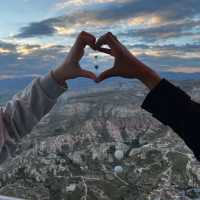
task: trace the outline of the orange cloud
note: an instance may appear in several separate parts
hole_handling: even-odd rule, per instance
[[[39,47],[34,46],[34,47],[27,45],[21,45],[17,47],[17,53],[18,53],[25,56],[26,55],[28,55],[35,51],[39,49]]]
[[[163,55],[165,54],[161,51],[157,50],[145,49],[147,50],[141,49],[132,49],[131,51],[135,56],[139,56],[143,54],[147,54],[146,55],[158,57]]]
[[[164,20],[160,17],[162,16],[154,16],[144,15],[146,16],[141,16],[132,18],[128,20],[128,25],[132,26],[141,25],[149,25],[147,26],[157,25],[162,24],[160,23]]]
[[[4,48],[0,48],[0,53],[3,53],[1,54],[6,53],[8,53],[12,52],[8,49]]]
[[[77,31],[73,28],[69,28],[56,26],[54,27],[58,34],[61,35],[69,35],[74,33]]]

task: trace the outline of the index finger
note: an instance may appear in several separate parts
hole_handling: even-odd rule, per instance
[[[91,34],[87,32],[83,31],[82,31],[79,36],[79,40],[80,42],[83,46],[84,48],[87,44],[88,45],[94,49],[95,47],[96,40],[95,36],[94,36]]]
[[[96,43],[96,45],[98,48],[102,46],[103,45],[108,45],[112,50],[112,48],[116,48],[118,45],[117,46],[117,41],[114,37],[112,33],[109,32],[99,38]]]

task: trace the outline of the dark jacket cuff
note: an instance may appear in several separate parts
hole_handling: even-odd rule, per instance
[[[173,123],[175,118],[179,117],[182,113],[186,111],[188,104],[191,100],[189,96],[183,91],[178,87],[175,86],[165,79],[162,79],[160,83],[153,89],[150,92],[145,99],[141,107],[151,113],[159,120],[166,125],[170,125],[172,121]]]

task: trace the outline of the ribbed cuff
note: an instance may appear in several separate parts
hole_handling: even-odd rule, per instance
[[[50,72],[46,75],[40,78],[40,83],[42,88],[46,94],[48,96],[53,99],[56,99],[57,98],[68,89],[67,83],[64,87],[63,87],[58,84],[54,79],[52,75],[52,71]]]

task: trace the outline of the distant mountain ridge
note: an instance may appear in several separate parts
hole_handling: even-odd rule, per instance
[[[134,82],[131,80],[119,78],[112,78],[101,83],[102,84],[97,85],[92,81],[88,79],[79,78],[81,79],[71,80],[69,81],[69,85],[71,89],[80,90],[78,89],[93,87],[101,87],[108,86],[114,84],[126,83],[126,84]],[[23,77],[21,78],[17,78],[0,80],[0,88],[1,92],[3,90],[20,90],[26,87],[35,77]],[[162,77],[171,80],[200,80],[200,73],[181,73],[167,72],[164,72],[160,73]]]
[[[27,86],[34,78],[35,77],[25,77],[21,78],[17,78],[9,79],[0,80],[0,89],[3,90],[14,90],[12,89],[18,90],[19,88],[19,90]]]

